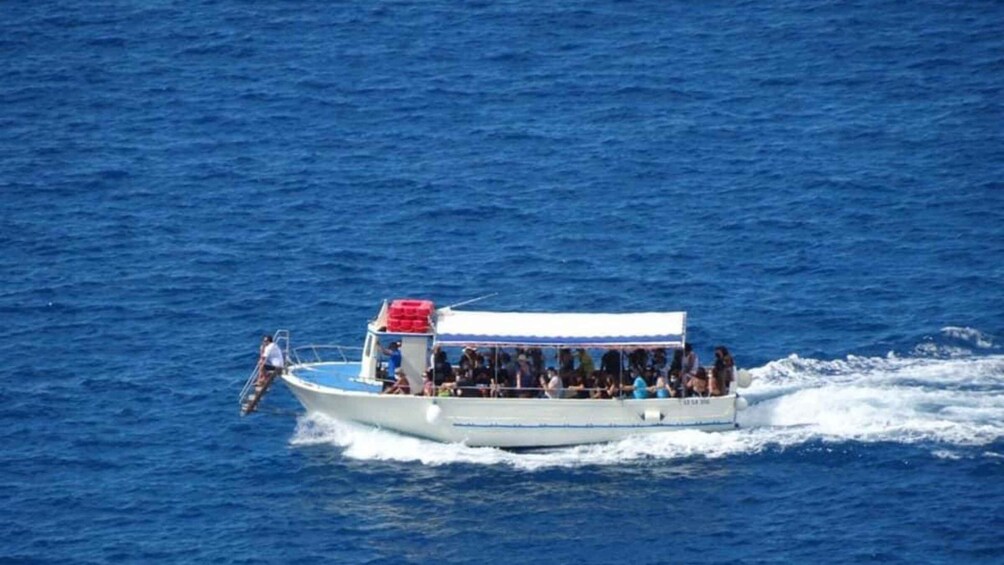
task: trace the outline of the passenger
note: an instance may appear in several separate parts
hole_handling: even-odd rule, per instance
[[[474,389],[474,382],[473,375],[471,370],[466,370],[464,371],[460,371],[454,385],[454,389],[456,396],[469,397],[479,396]]]
[[[548,368],[547,371],[546,376],[541,376],[540,383],[546,397],[552,399],[561,399],[563,396],[563,383],[561,378],[555,370],[554,368]]]
[[[684,386],[680,377],[679,370],[670,370],[668,381],[668,387],[673,397],[681,397],[685,395]]]
[[[498,347],[491,347],[482,357],[481,363],[480,367],[486,369],[489,374],[493,374],[498,357]]]
[[[587,379],[587,385],[590,399],[602,399],[604,392],[605,376],[602,371],[594,371]]]
[[[619,379],[612,375],[608,375],[606,381],[606,387],[604,393],[605,398],[614,399],[622,397],[624,392],[620,384]]]
[[[578,361],[578,369],[584,374],[591,374],[595,369],[595,364],[592,358],[586,349],[580,348],[577,353]]]
[[[569,385],[567,387],[566,397],[569,397],[577,399],[586,399],[590,398],[590,393],[587,391],[586,380],[581,371],[577,371],[571,374]]]
[[[682,362],[681,377],[685,383],[691,378],[695,376],[697,371],[700,367],[699,359],[696,353],[693,352],[692,344],[687,343],[684,348],[684,352]]]
[[[405,395],[410,394],[410,383],[402,368],[398,368],[395,373],[396,379],[392,386],[382,392],[382,394],[386,394]]]
[[[608,349],[601,358],[601,370],[608,375],[613,375],[617,374],[621,371],[622,365],[621,352],[618,350]]]
[[[400,342],[392,342],[387,348],[383,348],[377,340],[376,345],[383,355],[387,356],[387,373],[388,379],[397,374],[397,370],[401,367],[402,357],[400,350]],[[388,385],[388,381],[385,381],[385,390]]]
[[[432,366],[437,374],[445,374],[451,372],[452,370],[447,354],[438,344],[433,351],[432,360]]]
[[[489,397],[492,383],[492,379],[488,369],[482,368],[476,371],[474,375],[474,385],[477,389],[476,393],[483,397]]]
[[[719,346],[715,348],[715,362],[712,375],[718,393],[714,396],[729,394],[730,386],[734,378],[735,368],[734,360],[725,346]]]
[[[495,378],[490,380],[489,395],[492,398],[499,398],[504,396],[504,383]]]
[[[492,381],[494,386],[495,397],[505,397],[510,396],[509,390],[512,385],[512,374],[511,369],[515,364],[512,360],[508,352],[503,351],[500,353],[498,370],[494,374]]]
[[[453,368],[450,363],[446,362],[435,369],[434,376],[435,385],[439,386],[446,382],[454,382],[455,378]]]
[[[515,385],[518,390],[518,394],[520,398],[531,398],[535,396],[535,374],[533,370],[530,366],[526,354],[520,354],[517,359],[517,370],[514,376]]]
[[[511,382],[518,370],[518,365],[515,357],[511,356],[508,352],[503,352],[502,356],[503,360],[503,365],[506,375],[506,379]]]
[[[633,371],[640,371],[644,369],[648,366],[648,351],[642,348],[636,348],[629,356],[629,368]]]
[[[662,399],[671,397],[676,396],[673,391],[670,387],[666,378],[661,376],[656,380],[655,391],[656,397]]]
[[[481,365],[481,360],[475,347],[471,346],[466,346],[463,351],[458,366],[461,373],[468,371],[473,371]]]
[[[641,372],[635,372],[635,377],[631,388],[635,399],[646,399],[649,395],[648,384],[643,376]]]
[[[653,351],[651,366],[653,370],[660,373],[665,371],[667,363],[666,350],[665,348],[658,348]]]
[[[682,371],[684,353],[682,349],[674,350],[673,358],[669,366],[668,371],[671,377],[674,372],[678,376]]]
[[[656,371],[652,368],[648,368],[644,370],[643,375],[645,381],[648,387],[654,387],[657,377]]]
[[[536,374],[539,374],[543,372],[545,366],[543,353],[540,348],[530,348],[527,353],[532,367]]]
[[[267,335],[263,337],[262,344],[260,348],[260,358],[259,362],[261,369],[257,380],[256,385],[260,387],[266,385],[268,381],[274,379],[277,374],[281,373],[284,365],[283,353],[271,336]]]
[[[559,349],[558,354],[558,359],[559,371],[562,373],[571,373],[574,369],[574,359],[571,350],[567,349]]]
[[[435,387],[433,373],[433,369],[430,369],[425,372],[423,379],[423,385],[422,396],[430,396],[430,397],[435,395]]]
[[[708,392],[708,377],[707,372],[703,367],[699,367],[696,372],[695,375],[688,380],[688,392],[698,396],[706,396]]]
[[[707,396],[720,396],[721,394],[720,389],[716,380],[712,374],[708,380],[708,385]]]
[[[453,396],[456,386],[456,373],[452,372],[452,367],[450,372],[441,376],[442,380],[436,383],[436,396],[441,397],[446,397]],[[441,377],[437,372],[436,377]]]

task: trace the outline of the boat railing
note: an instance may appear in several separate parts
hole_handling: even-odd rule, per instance
[[[263,360],[260,359],[248,377],[238,397],[239,402],[243,403],[250,394],[263,370]]]
[[[311,363],[336,362],[350,363],[351,362],[360,362],[362,359],[363,348],[358,346],[349,346],[330,344],[312,344],[294,347],[291,353],[294,364],[301,365]]]
[[[434,386],[434,396],[438,396],[440,391],[445,390],[452,392],[461,391],[463,396],[467,396],[466,392],[476,393],[469,396],[506,396],[512,398],[518,397],[522,394],[533,394],[535,398],[545,393],[549,390],[540,386],[530,387],[505,386],[498,384],[457,385],[450,383]],[[603,397],[593,396],[594,393],[605,393],[609,399],[630,398],[634,390],[633,385],[615,385],[611,387],[563,387],[557,391],[563,399],[571,399],[581,392],[589,394],[589,399],[602,399]],[[668,398],[712,398],[729,396],[736,393],[731,390],[723,394],[699,393],[675,390],[669,393]],[[650,389],[657,387],[645,387],[649,389],[647,398],[656,398],[657,392]],[[388,384],[393,384],[393,379],[377,379]]]

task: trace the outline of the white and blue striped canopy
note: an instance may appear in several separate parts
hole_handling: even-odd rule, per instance
[[[473,311],[460,311],[444,308],[437,311],[435,342],[442,345],[586,347],[606,348],[643,347],[682,347],[685,341],[686,312],[604,313],[520,313]]]

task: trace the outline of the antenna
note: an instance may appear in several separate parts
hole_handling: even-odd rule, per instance
[[[489,294],[472,299],[468,300],[448,306],[447,308],[452,309],[457,307],[464,306],[470,304],[489,298],[499,295],[497,291]]]

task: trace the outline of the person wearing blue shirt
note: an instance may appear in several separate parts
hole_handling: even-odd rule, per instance
[[[387,374],[389,378],[393,378],[402,363],[402,359],[399,342],[392,342],[388,348],[379,347],[382,353],[387,356]]]
[[[640,373],[637,373],[633,382],[633,394],[635,399],[643,399],[648,398],[648,388],[647,383],[644,378]]]

